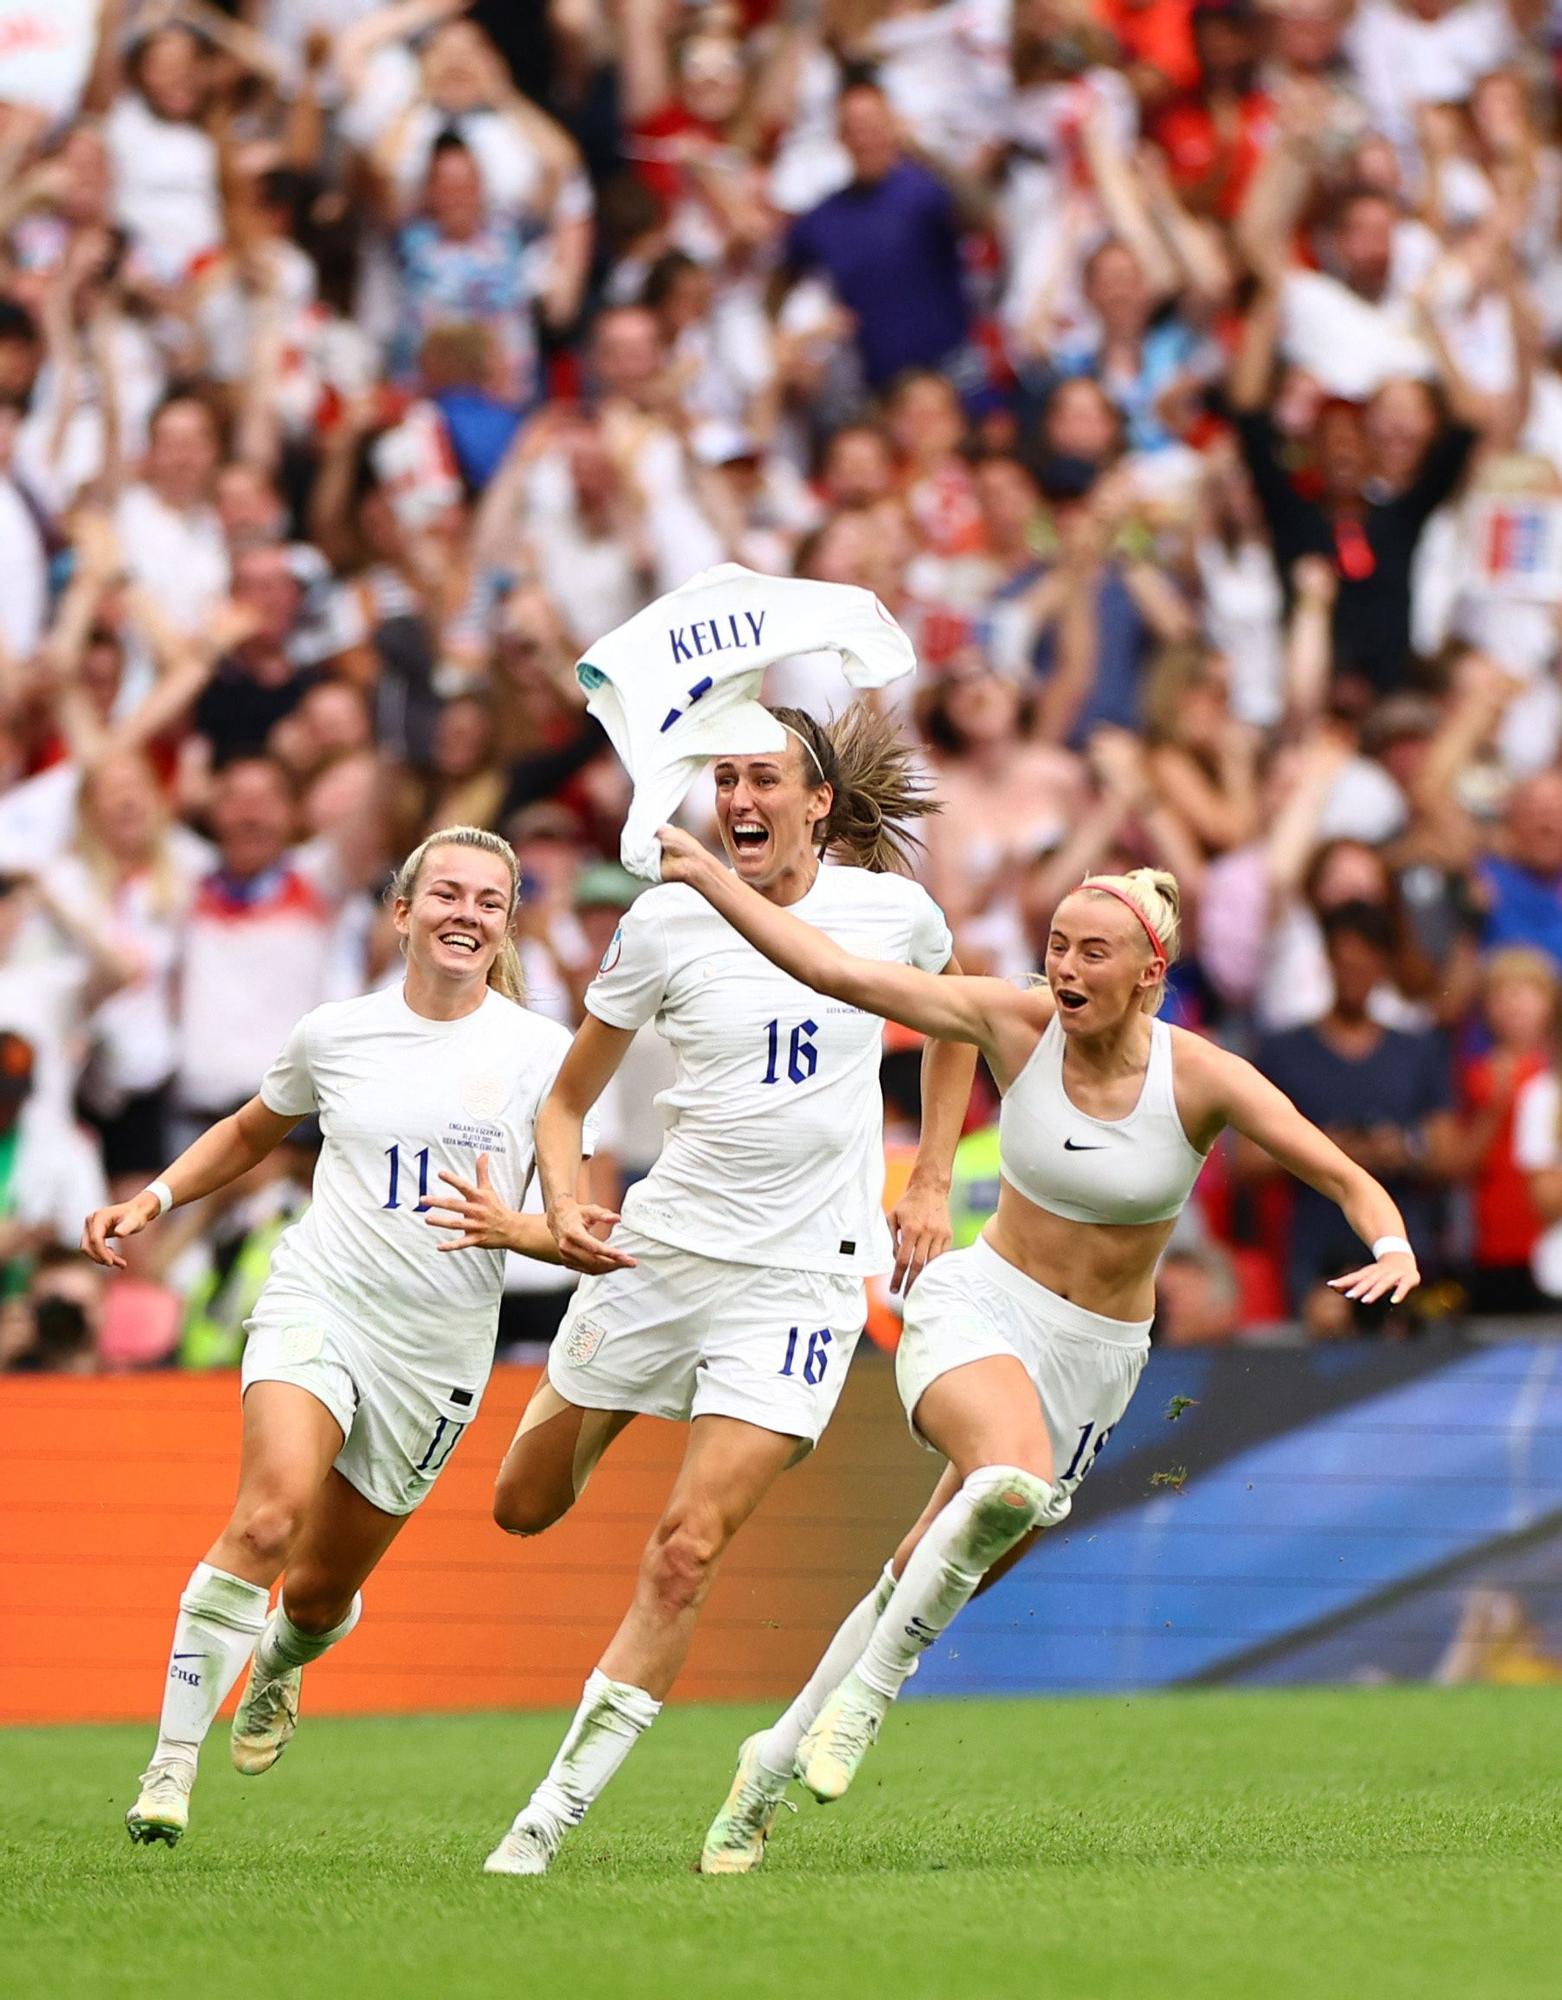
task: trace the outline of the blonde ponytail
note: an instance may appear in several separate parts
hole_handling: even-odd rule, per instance
[[[1173,873],[1163,869],[1141,867],[1119,874],[1087,877],[1077,893],[1096,893],[1130,905],[1145,926],[1147,944],[1151,935],[1160,942],[1167,968],[1179,957],[1181,943],[1180,885]],[[1144,1011],[1157,1013],[1166,993],[1164,976],[1143,998]]]
[[[472,825],[458,825],[439,829],[427,836],[412,852],[397,871],[388,893],[391,900],[411,903],[427,856],[440,847],[466,847],[493,855],[503,861],[510,877],[510,912],[512,920],[519,898],[519,866],[513,848],[498,833]],[[526,995],[518,951],[512,936],[507,934],[487,973],[487,985],[518,1005],[525,1005]]]
[[[524,977],[517,947],[512,936],[507,935],[489,969],[487,984],[507,999],[522,1007],[526,1004]]]
[[[816,831],[817,844],[872,872],[909,873],[924,844],[907,823],[942,810],[915,766],[914,753],[893,722],[859,699],[826,726],[803,710],[785,706],[769,710],[800,743],[806,776],[831,787],[833,794],[831,809]]]

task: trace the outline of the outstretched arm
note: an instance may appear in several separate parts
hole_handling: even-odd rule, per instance
[[[1005,1025],[1020,1026],[1026,1016],[1027,996],[1003,980],[930,974],[909,966],[855,957],[818,929],[767,901],[708,853],[694,838],[675,827],[660,828],[663,881],[681,881],[696,889],[754,948],[810,988],[942,1040],[973,1043],[991,1057]]]
[[[1380,1183],[1305,1117],[1282,1091],[1245,1060],[1190,1036],[1179,1037],[1179,1060],[1194,1052],[1194,1067],[1208,1085],[1213,1138],[1227,1124],[1263,1150],[1282,1167],[1337,1204],[1359,1238],[1370,1247],[1387,1238],[1406,1242],[1405,1223],[1396,1204]],[[1396,1305],[1421,1282],[1414,1253],[1390,1248],[1366,1266],[1329,1282],[1348,1296],[1367,1304],[1386,1296]]]
[[[299,1121],[296,1117],[273,1112],[258,1095],[204,1132],[161,1176],[176,1206],[196,1201],[232,1183],[275,1149]],[[113,1268],[124,1268],[125,1260],[112,1246],[110,1238],[122,1239],[140,1233],[163,1212],[156,1195],[143,1190],[130,1200],[96,1210],[86,1219],[80,1248],[95,1262]]]

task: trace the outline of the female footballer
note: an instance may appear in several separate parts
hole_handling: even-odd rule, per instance
[[[540,1533],[571,1506],[605,1447],[639,1412],[690,1421],[683,1467],[643,1556],[632,1603],[601,1659],[555,1762],[486,1864],[491,1873],[540,1875],[656,1715],[681,1666],[722,1551],[781,1473],[814,1445],[831,1416],[866,1316],[864,1278],[895,1265],[896,1282],[950,1243],[946,1192],[975,1062],[974,1050],[932,1045],[924,1065],[922,1145],[891,1241],[882,1214],[881,1022],[772,966],[686,886],[653,886],[629,910],[586,997],[587,1014],[537,1124],[538,1166],[561,1259],[585,1273],[499,1477],[495,1516],[512,1533]],[[954,969],[949,928],[926,892],[894,867],[907,850],[907,823],[930,810],[894,728],[860,703],[827,728],[796,708],[772,711],[788,733],[784,751],[715,760],[717,823],[734,877],[764,907],[796,910],[846,954],[929,977]],[[607,1244],[575,1199],[582,1123],[641,1025],[653,1020],[675,1051],[676,1081],[659,1101],[669,1126],[656,1166],[623,1200],[624,1220]]]
[[[115,1246],[169,1211],[230,1184],[278,1145],[301,1118],[317,1113],[324,1139],[310,1208],[284,1235],[250,1322],[242,1369],[242,1440],[237,1497],[229,1521],[192,1572],[179,1602],[156,1746],[126,1821],[134,1841],[175,1843],[186,1829],[199,1748],[224,1697],[254,1653],[232,1732],[232,1758],[247,1775],[270,1769],[295,1730],[302,1668],[348,1635],[360,1616],[359,1590],[440,1473],[478,1409],[492,1363],[505,1248],[559,1261],[543,1219],[510,1214],[504,1233],[470,1228],[443,1242],[429,1224],[450,1224],[439,1183],[463,1206],[495,1192],[517,1210],[533,1171],[534,1120],[571,1042],[566,1029],[524,1009],[511,928],[518,887],[516,858],[502,838],[481,829],[453,826],[429,836],[404,863],[395,880],[393,918],[408,961],[401,985],[315,1009],[299,1023],[251,1100],[208,1130],[143,1192],[88,1217],[82,1247],[100,1265],[123,1265]],[[583,1207],[576,1227],[606,1230],[617,1217]],[[268,1619],[269,1590],[281,1574],[284,1590]],[[460,1246],[477,1254],[452,1260],[438,1253]]]
[[[1171,874],[1149,869],[1087,880],[1058,905],[1047,937],[1044,986],[1022,989],[992,978],[929,978],[914,968],[869,960],[752,891],[678,830],[661,830],[663,878],[688,885],[781,969],[824,996],[982,1050],[1001,1089],[999,1207],[977,1244],[941,1259],[909,1293],[896,1377],[914,1434],[949,1461],[941,1483],[877,1590],[849,1616],[803,1695],[778,1725],[745,1743],[731,1794],[709,1832],[701,1866],[709,1872],[743,1872],[758,1864],[787,1781],[794,1771],[820,1800],[842,1796],[921,1653],[943,1632],[989,1570],[1035,1530],[1056,1523],[1129,1402],[1148,1352],[1156,1264],[1215,1139],[1230,1126],[1339,1205],[1373,1261],[1334,1283],[1354,1299],[1403,1298],[1420,1280],[1401,1216],[1387,1192],[1243,1059],[1154,1018],[1179,941],[1179,889]]]

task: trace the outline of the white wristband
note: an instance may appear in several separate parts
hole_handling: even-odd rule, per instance
[[[158,1211],[159,1217],[166,1215],[174,1204],[174,1199],[171,1189],[165,1181],[158,1179],[148,1184],[143,1193],[151,1193],[158,1202]]]
[[[1379,1260],[1390,1254],[1402,1254],[1413,1257],[1414,1253],[1410,1242],[1401,1236],[1387,1235],[1376,1240],[1371,1246],[1374,1260]]]

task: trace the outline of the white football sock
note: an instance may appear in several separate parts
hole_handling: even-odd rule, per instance
[[[874,1589],[848,1613],[804,1688],[785,1712],[763,1736],[758,1747],[759,1761],[766,1771],[780,1779],[791,1779],[800,1743],[825,1701],[858,1661],[896,1587],[896,1580],[888,1563]]]
[[[577,1825],[617,1771],[640,1735],[655,1721],[662,1705],[639,1688],[609,1679],[598,1668],[588,1678],[580,1706],[548,1773],[533,1795],[527,1810],[547,1817],[560,1830]]]
[[[201,1745],[220,1706],[246,1664],[265,1623],[269,1592],[262,1587],[202,1563],[197,1564],[181,1596],[153,1763],[183,1763],[193,1771]]]
[[[359,1621],[362,1611],[362,1595],[356,1593],[346,1618],[335,1628],[320,1634],[305,1632],[296,1627],[287,1614],[284,1596],[268,1620],[256,1649],[256,1664],[261,1674],[268,1679],[278,1678],[293,1668],[300,1668],[312,1662],[351,1633]]]
[[[930,1527],[912,1554],[854,1669],[857,1682],[888,1709],[924,1651],[935,1641],[973,1594],[983,1575],[1012,1545],[1044,1519],[1057,1491],[1052,1484],[1016,1466],[992,1465],[973,1471]]]

